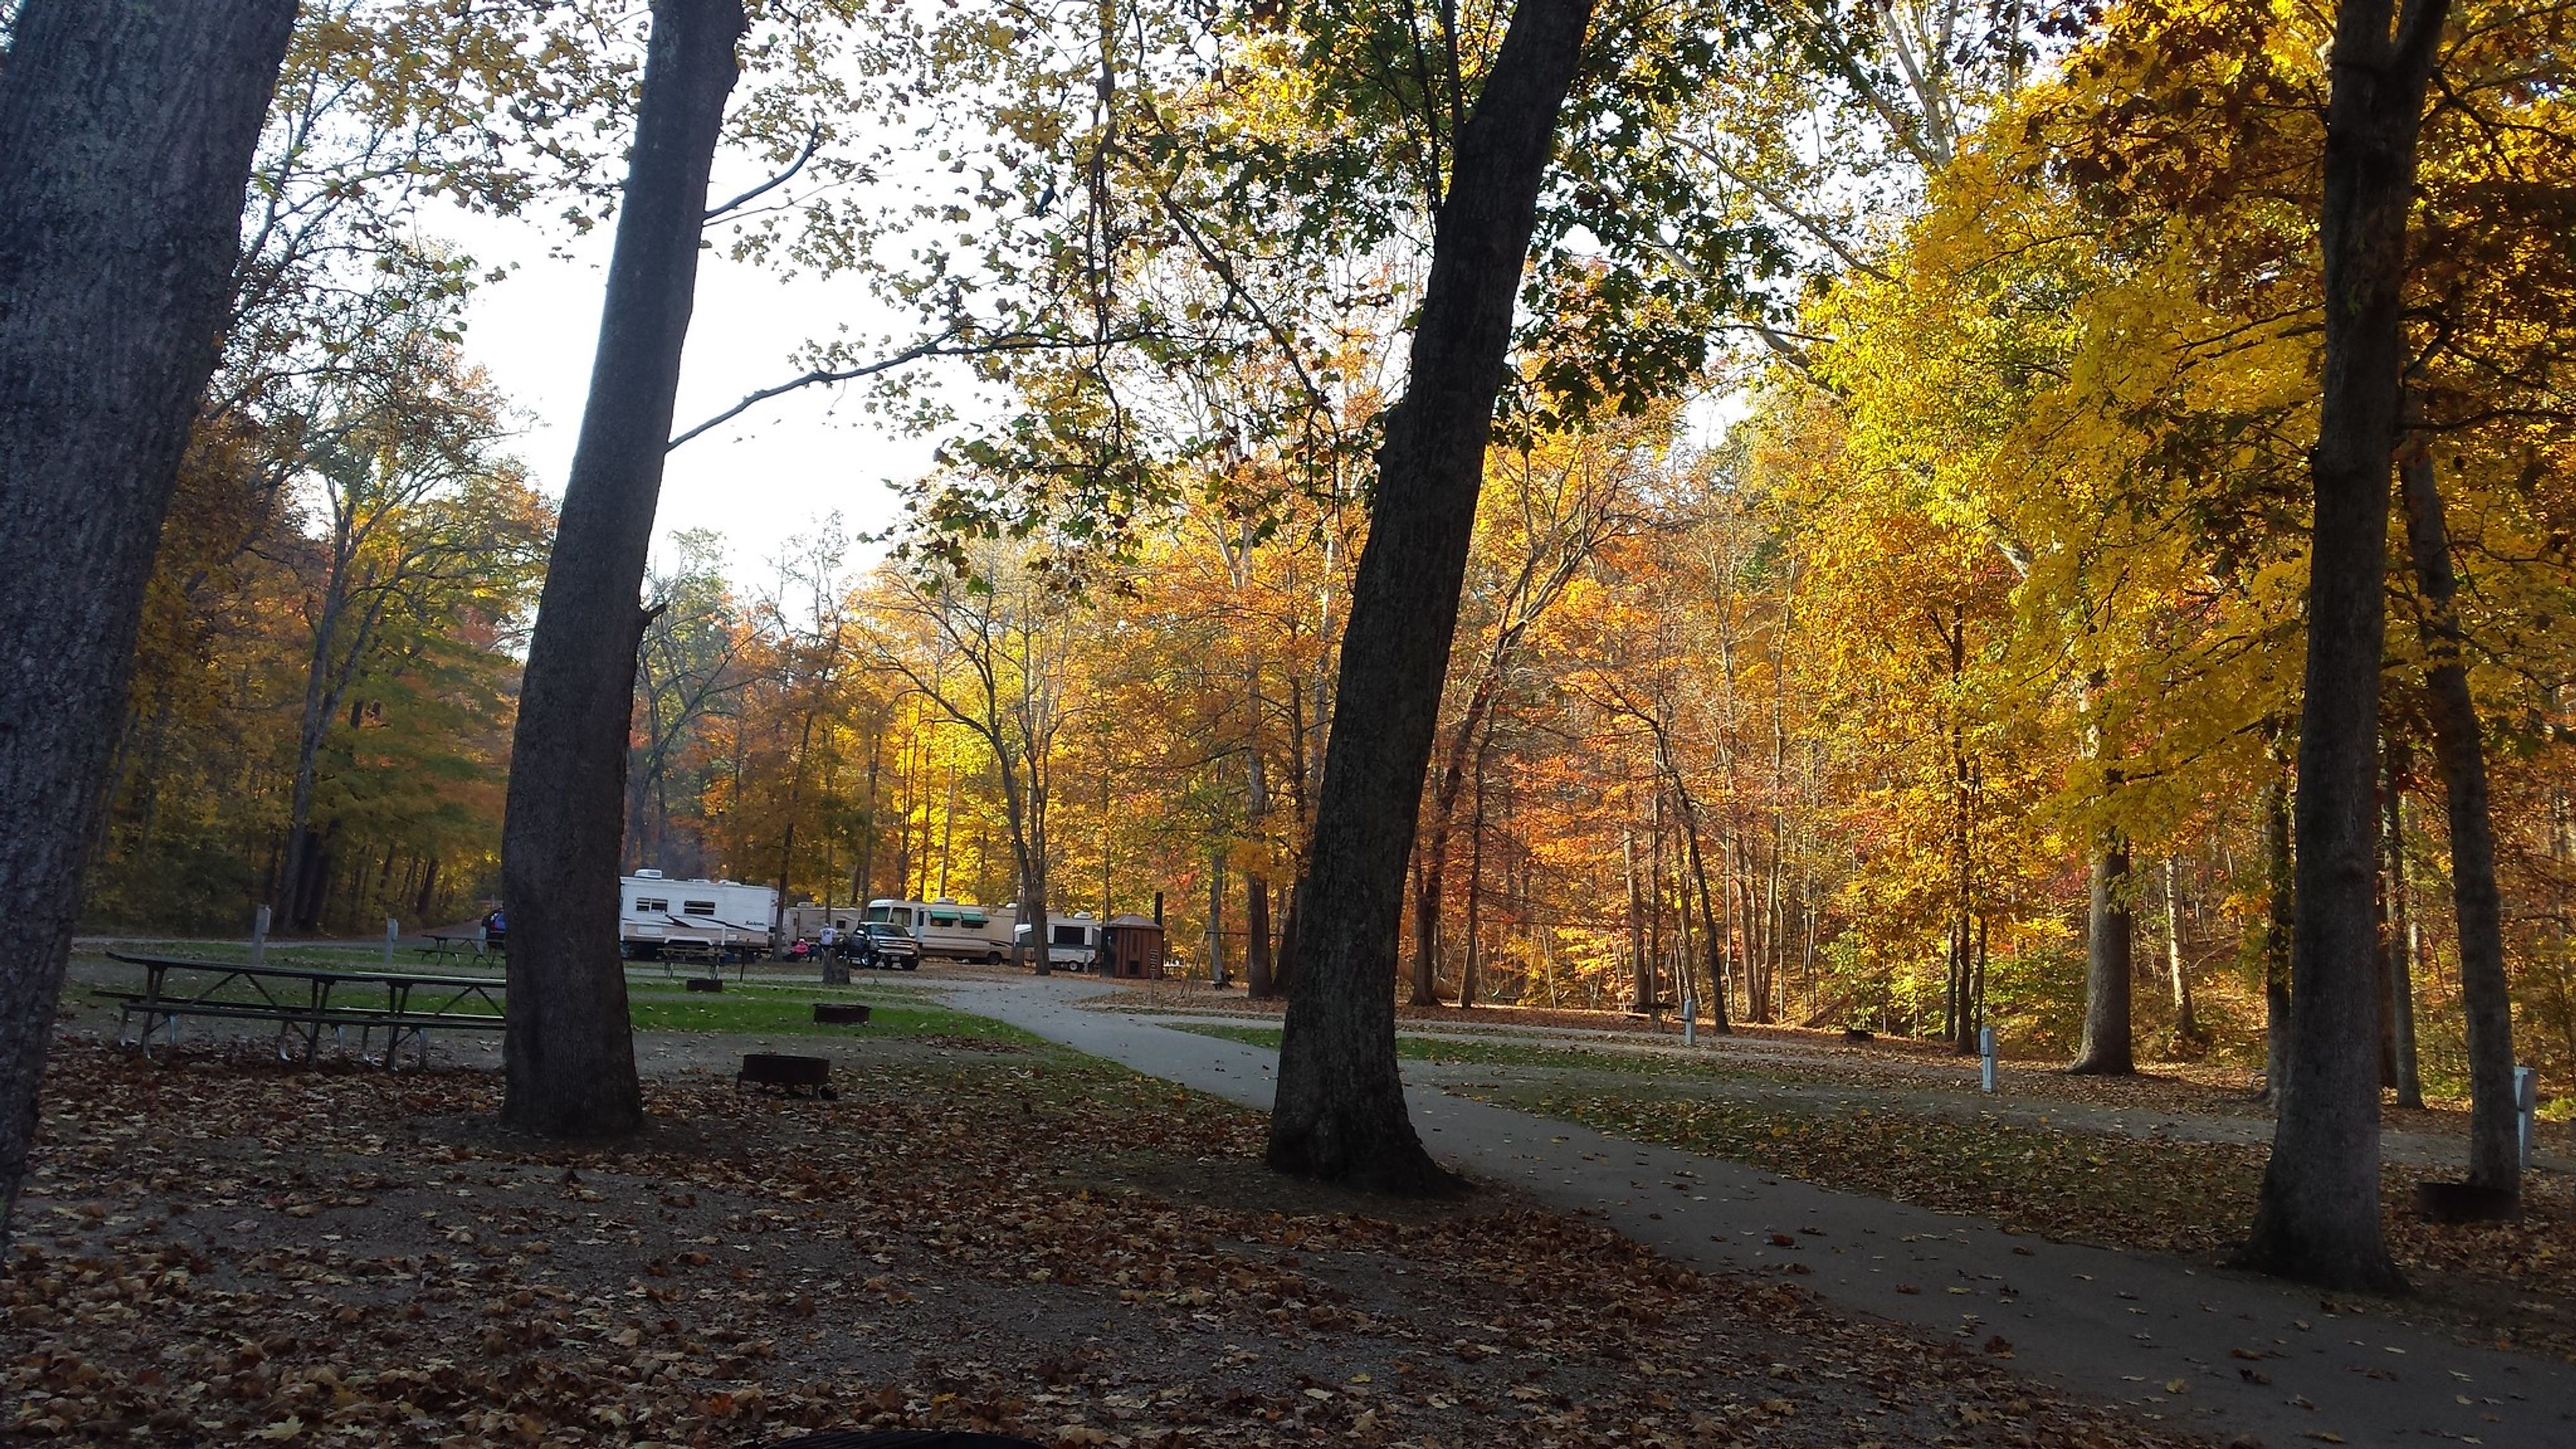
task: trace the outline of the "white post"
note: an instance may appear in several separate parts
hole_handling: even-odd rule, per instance
[[[253,937],[251,951],[251,964],[256,965],[263,964],[266,937],[271,923],[271,908],[263,903],[255,909]]]
[[[1684,1042],[1686,1047],[1695,1045],[1696,1012],[1694,998],[1686,991],[1682,998],[1681,1007],[1684,1029]]]
[[[1979,1044],[1981,1060],[1981,1089],[1990,1094],[1997,1090],[1997,1064],[1995,1031],[1991,1026],[1980,1027]]]
[[[383,961],[386,969],[391,970],[393,963],[393,954],[399,931],[399,922],[393,918],[387,918],[383,952]]]
[[[2514,1081],[2517,1113],[2520,1165],[2527,1170],[2531,1165],[2535,1142],[2536,1116],[2536,1068],[2516,1066]]]

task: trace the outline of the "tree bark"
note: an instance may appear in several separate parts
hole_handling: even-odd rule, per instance
[[[2243,1265],[2330,1288],[2401,1292],[2406,1284],[2385,1247],[2381,1216],[2378,1082],[2372,1053],[2379,999],[2371,898],[2378,871],[2376,790],[2379,689],[2384,643],[2384,551],[2405,349],[2401,322],[2407,234],[2425,89],[2441,37],[2448,0],[2405,0],[2392,36],[2397,0],[2342,0],[2333,45],[2320,223],[2325,321],[2319,440],[2310,457],[2315,500],[2308,597],[2308,639],[2295,814],[2297,905],[2293,934],[2292,1091],[2282,1108]]]
[[[640,104],[586,407],[524,674],[506,808],[503,883],[510,924],[504,1120],[547,1137],[593,1137],[631,1131],[643,1118],[617,933],[621,818],[637,649],[647,617],[639,601],[694,290],[708,179],[727,99],[737,76],[733,45],[746,28],[740,0],[655,0]]]
[[[1394,1053],[1393,990],[1403,889],[1456,621],[1488,437],[1508,352],[1514,309],[1559,113],[1582,54],[1592,0],[1520,0],[1475,106],[1456,136],[1450,187],[1436,222],[1432,266],[1413,337],[1407,393],[1386,424],[1370,531],[1355,578],[1320,796],[1299,967],[1290,995],[1267,1158],[1281,1172],[1388,1192],[1447,1192],[1456,1182],[1425,1153],[1408,1119]]]
[[[2178,1047],[2189,1048],[2200,1042],[2201,1035],[2190,985],[2182,934],[2183,926],[2178,884],[2178,862],[2170,856],[2162,863],[2166,911],[2166,951],[2169,982],[2174,1016],[2174,1038]]]
[[[13,688],[0,712],[0,908],[16,938],[0,965],[0,1228],[14,1206],[36,1128],[38,1094],[93,825],[102,807],[110,750],[123,717],[144,588],[196,402],[216,361],[252,154],[293,22],[294,0],[25,0],[0,77],[0,499],[0,635]]]
[[[1483,872],[1486,817],[1486,781],[1491,741],[1490,734],[1476,753],[1473,775],[1468,883],[1467,888],[1467,941],[1462,967],[1458,1003],[1461,1011],[1473,1010],[1477,1002],[1482,961],[1482,928]]]
[[[1277,996],[1287,989],[1296,976],[1302,947],[1301,923],[1308,886],[1305,875],[1301,872],[1287,889],[1279,945],[1274,959],[1271,977],[1267,982],[1247,982],[1247,996],[1253,999],[1265,999]]]
[[[2089,1075],[2125,1075],[2134,1072],[2132,1017],[2133,915],[2130,897],[2130,851],[2126,837],[2114,832],[2105,836],[2091,865],[2088,904],[2086,1013],[2078,1058],[2068,1072]]]
[[[2290,795],[2276,729],[2271,746],[2272,776],[2261,793],[2265,848],[2267,914],[2260,942],[2265,970],[2266,1044],[2265,1084],[2257,1099],[2276,1104],[2286,1096],[2289,1080],[2289,1025],[2292,1013],[2289,963],[2295,901]]]
[[[2404,842],[2404,781],[2410,769],[2410,752],[2403,740],[2392,735],[2386,745],[2385,786],[2381,801],[2384,869],[2382,896],[2387,926],[2382,943],[2390,1058],[2390,1082],[2398,1106],[2419,1109],[2424,1106],[2419,1073],[2412,976],[2414,961]]]
[[[1622,866],[1626,895],[1626,916],[1627,954],[1632,982],[1645,982],[1645,903],[1635,861],[1635,839],[1633,825],[1622,823]],[[1642,1003],[1650,994],[1650,989],[1641,984],[1633,988],[1632,995],[1639,1003],[1637,1009],[1642,1010]]]
[[[2495,876],[2495,847],[2480,723],[2468,682],[2447,524],[2429,452],[2411,447],[2401,464],[2409,547],[2423,609],[2421,620],[2433,745],[2444,779],[2470,1073],[2471,1105],[2469,1183],[2516,1194],[2520,1185],[2519,1124],[2513,1084],[2514,1050],[2509,990],[2503,959],[2500,899]]]
[[[1206,925],[1206,944],[1211,984],[1221,988],[1227,979],[1226,974],[1222,919],[1223,915],[1225,866],[1222,847],[1211,845],[1209,859],[1208,919]]]
[[[1270,884],[1264,871],[1253,868],[1245,873],[1247,939],[1244,956],[1247,984],[1256,977],[1266,983],[1272,975],[1273,963],[1270,930]],[[1269,792],[1259,726],[1262,702],[1256,668],[1247,670],[1247,697],[1253,723],[1247,763],[1247,813],[1252,834],[1266,852],[1268,836]]]
[[[1426,838],[1418,841],[1412,870],[1414,903],[1413,956],[1408,1004],[1419,1008],[1441,1005],[1437,987],[1437,961],[1441,946],[1443,912],[1439,897],[1444,888],[1449,832],[1445,823],[1436,819]]]

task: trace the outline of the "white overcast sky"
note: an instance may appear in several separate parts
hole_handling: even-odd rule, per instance
[[[726,535],[732,576],[747,581],[765,577],[782,543],[837,510],[853,533],[883,528],[895,519],[897,504],[886,483],[922,473],[936,438],[902,436],[829,389],[812,388],[770,401],[673,452],[669,460],[657,521],[657,563],[673,531],[703,527]],[[423,227],[473,256],[482,267],[514,266],[509,278],[480,287],[469,304],[465,349],[526,419],[516,450],[547,493],[560,496],[575,444],[594,351],[612,230],[606,225],[578,238],[545,217],[501,218],[433,211]],[[782,280],[775,272],[739,265],[710,250],[702,258],[695,310],[685,352],[675,431],[685,429],[737,402],[745,394],[796,375],[789,357],[802,342],[847,321],[855,334],[881,333],[889,321],[856,281]]]

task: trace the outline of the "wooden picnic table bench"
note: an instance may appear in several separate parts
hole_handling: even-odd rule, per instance
[[[135,1046],[149,1059],[156,1034],[164,1046],[174,1044],[182,1019],[273,1021],[279,1025],[278,1056],[287,1060],[314,1061],[325,1029],[344,1042],[347,1029],[358,1028],[361,1057],[376,1032],[384,1033],[384,1065],[394,1068],[406,1037],[417,1043],[419,1063],[427,1065],[431,1030],[492,1030],[503,1026],[503,979],[409,972],[221,962],[109,952],[111,959],[144,968],[145,980],[141,990],[99,989],[93,995],[120,1005],[119,1044]],[[344,999],[352,992],[382,992],[354,1004]]]
[[[454,957],[473,959],[491,959],[506,955],[506,941],[491,941],[481,932],[467,934],[424,933],[417,951],[425,960],[444,961]]]

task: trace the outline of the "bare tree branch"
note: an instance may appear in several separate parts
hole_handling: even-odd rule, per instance
[[[821,138],[821,128],[818,123],[810,132],[803,149],[785,170],[745,192],[707,211],[702,222],[713,222],[787,182],[802,169],[818,150]]]

